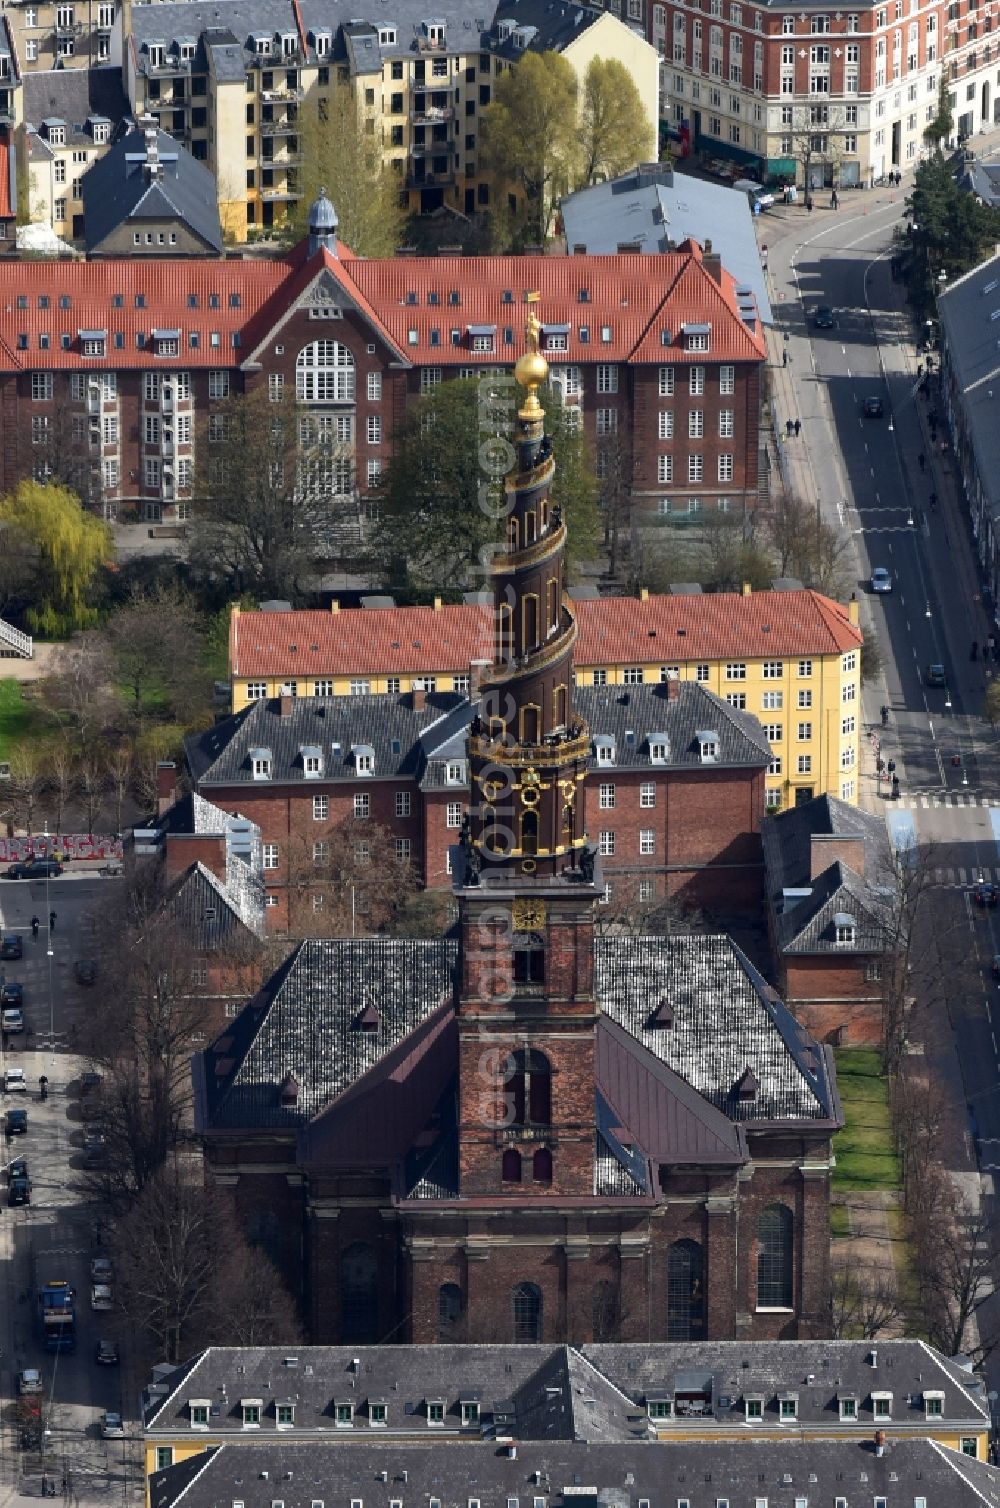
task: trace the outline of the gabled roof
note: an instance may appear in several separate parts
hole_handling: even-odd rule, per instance
[[[122,71],[120,66],[30,70],[23,77],[23,113],[25,120],[36,126],[48,118],[59,118],[78,128],[82,127],[90,116],[103,116],[115,124],[125,119],[131,111],[122,83]]]
[[[173,884],[164,898],[161,910],[179,926],[194,953],[205,954],[220,951],[242,936],[250,940],[254,937],[222,882],[202,862],[194,862]]]
[[[650,740],[667,737],[667,758],[661,762],[665,768],[701,768],[763,767],[774,758],[758,718],[730,706],[704,686],[692,681],[675,682],[675,696],[669,696],[667,684],[630,686],[576,687],[573,691],[573,707],[586,721],[592,734],[614,739],[614,768],[651,768]],[[710,763],[701,759],[699,733],[711,730],[719,735],[715,756]],[[608,770],[591,755],[588,768]]]
[[[725,936],[612,937],[595,940],[595,981],[597,997],[604,1012],[730,1119],[747,1123],[785,1121],[839,1122],[840,1112],[832,1066],[825,1051],[805,1032],[731,939]],[[760,1089],[752,1101],[739,1100],[735,1087],[747,1067],[752,1068]],[[652,1024],[661,1000],[665,998],[673,1009],[673,1026],[667,1029]]]
[[[277,613],[248,610],[233,611],[230,622],[229,648],[230,674],[240,678],[284,676],[402,675],[449,669],[465,673],[475,659],[493,660],[494,635],[492,606],[443,605],[439,607],[361,608],[334,612],[304,609]]]
[[[776,918],[778,941],[782,952],[798,954],[835,953],[883,954],[892,935],[894,891],[880,894],[844,863],[838,860],[812,882],[809,895],[796,900],[787,899]],[[849,945],[837,942],[837,921],[848,916],[855,924],[855,941]]]
[[[152,219],[185,227],[209,251],[221,252],[223,247],[216,182],[212,173],[179,143],[162,131],[155,131],[156,169],[154,177],[146,160],[150,139],[138,128],[121,137],[106,154],[92,165],[82,180],[87,252],[95,252],[119,227]]]

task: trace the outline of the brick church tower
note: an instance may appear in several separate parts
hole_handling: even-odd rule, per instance
[[[593,987],[594,856],[582,827],[582,786],[590,744],[589,730],[572,708],[572,654],[577,627],[564,590],[565,523],[550,496],[555,464],[537,393],[549,370],[538,348],[539,323],[532,310],[527,323],[528,352],[516,363],[515,378],[526,394],[516,418],[516,465],[506,481],[507,537],[493,564],[495,652],[470,741],[472,808],[462,841],[459,1036],[459,1182],[461,1197],[513,1198],[521,1205],[533,1197],[594,1195],[595,1043],[597,1016]]]

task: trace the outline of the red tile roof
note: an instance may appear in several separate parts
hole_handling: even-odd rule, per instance
[[[579,634],[574,660],[581,667],[637,663],[757,658],[840,653],[859,647],[863,638],[845,608],[814,591],[765,591],[751,594],[655,595],[646,599],[606,598],[575,603]],[[439,608],[347,609],[337,613],[316,611],[233,613],[230,630],[230,666],[233,676],[249,679],[400,675],[427,673],[467,673],[472,661],[492,658],[492,617],[490,608],[451,605]]]
[[[36,368],[92,366],[80,353],[76,336],[80,329],[109,331],[106,363],[113,367],[145,367],[153,359],[149,346],[137,347],[136,335],[157,329],[182,331],[178,362],[186,367],[236,365],[250,360],[315,279],[327,273],[404,363],[485,366],[514,361],[522,349],[526,292],[540,291],[543,323],[566,327],[567,350],[552,354],[553,362],[683,362],[705,358],[686,351],[679,335],[685,322],[711,324],[710,360],[758,362],[766,355],[758,319],[752,330],[739,312],[735,281],[724,271],[717,282],[704,266],[700,247],[686,242],[684,249],[652,257],[642,254],[584,257],[399,258],[370,260],[321,251],[309,258],[303,245],[284,260],[173,259],[3,263],[0,267],[0,345],[15,353],[13,365]],[[472,352],[468,326],[495,327],[494,350]],[[63,350],[62,334],[70,334],[74,347]],[[189,343],[192,331],[199,332],[197,348]],[[49,336],[45,351],[38,339]]]

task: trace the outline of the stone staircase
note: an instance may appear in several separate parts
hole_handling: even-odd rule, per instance
[[[0,658],[17,658],[32,659],[34,654],[33,641],[31,636],[24,633],[0,619]]]

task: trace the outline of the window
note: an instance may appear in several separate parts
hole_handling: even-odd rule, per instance
[[[781,742],[783,735],[783,725],[779,723],[769,723],[763,725],[765,736],[772,745]]]
[[[737,693],[728,693],[725,698],[727,704],[738,710],[746,710],[747,704],[747,697],[745,692],[739,692]]]
[[[797,693],[797,706],[799,709],[808,710],[812,708],[813,702],[813,694],[811,690],[800,690]]]
[[[262,1403],[258,1400],[241,1400],[242,1420],[244,1427],[250,1427],[255,1428],[260,1426]]]
[[[607,436],[617,433],[617,410],[606,407],[596,409],[596,435],[601,436]]]
[[[673,455],[661,455],[657,457],[657,482],[663,484],[669,484],[673,482]]]
[[[842,658],[842,672],[847,673],[854,672],[857,667],[857,657],[854,651],[846,653]]]
[[[705,388],[705,367],[700,365],[696,365],[689,368],[689,392],[691,396],[700,396],[704,394]]]
[[[263,868],[266,870],[276,870],[279,866],[279,850],[277,844],[269,843],[265,843],[262,850],[263,856]]]
[[[658,388],[659,396],[664,397],[672,397],[674,394],[674,385],[675,375],[673,367],[665,366],[659,367],[659,381]]]
[[[839,1416],[841,1420],[856,1420],[858,1416],[858,1401],[856,1397],[850,1396],[841,1396],[838,1398],[839,1408]]]
[[[741,662],[729,662],[726,666],[726,680],[745,680],[747,676],[746,664]]]
[[[252,700],[265,698],[267,695],[267,682],[249,682],[247,685],[247,698]]]
[[[656,786],[654,781],[640,783],[640,808],[647,809],[655,807],[656,803]]]
[[[782,679],[784,671],[784,664],[780,661],[764,661],[762,671],[763,679]]]
[[[704,456],[700,454],[688,455],[688,481],[691,483],[700,483],[704,478]],[[689,501],[689,511],[696,511],[690,507]]]
[[[599,851],[602,856],[614,856],[616,835],[613,830],[604,830],[599,833]]]
[[[734,454],[726,453],[718,456],[718,480],[721,482],[729,482],[733,480],[734,474]]]
[[[411,793],[408,791],[396,791],[394,799],[394,813],[397,818],[404,818],[411,816]]]
[[[690,410],[688,417],[688,432],[689,438],[702,438],[704,435],[704,410]]]
[[[355,794],[353,800],[353,810],[355,818],[361,820],[369,818],[371,801],[369,792]]]
[[[366,386],[367,397],[369,401],[380,401],[382,397],[382,374],[377,371],[367,373]]]
[[[797,758],[797,773],[802,774],[811,774],[811,755],[799,755]]]
[[[618,392],[618,368],[614,365],[602,363],[597,365],[596,382],[596,391],[600,394],[613,394]]]
[[[312,799],[312,810],[313,820],[320,821],[324,821],[328,819],[329,815],[329,798],[325,795],[314,795]]]
[[[672,410],[660,410],[658,416],[658,439],[663,440],[672,439],[674,436],[674,414]]]
[[[33,401],[47,401],[53,398],[53,377],[51,373],[43,372],[33,372],[31,376],[31,395]]]
[[[875,1419],[887,1419],[891,1417],[892,1394],[888,1393],[872,1393],[873,1413]]]
[[[648,856],[654,855],[656,851],[655,836],[655,830],[651,829],[641,829],[639,837],[639,855]]]
[[[690,1240],[682,1240],[672,1244],[668,1251],[667,1264],[667,1341],[688,1341],[704,1339],[705,1314],[703,1255],[700,1244]],[[666,1414],[658,1417],[669,1417],[670,1408],[668,1403]],[[653,1418],[652,1407],[647,1405]]]
[[[811,741],[813,734],[813,724],[809,721],[805,721],[797,723],[797,740],[800,742],[807,741]]]
[[[339,1280],[341,1299],[341,1340],[346,1343],[370,1343],[375,1340],[378,1309],[378,1273],[376,1256],[371,1247],[364,1242],[356,1242],[347,1247],[341,1256]],[[369,1403],[369,1424],[386,1423],[385,1404]],[[381,1420],[376,1419],[374,1411],[381,1407]],[[344,1405],[350,1412],[351,1405]]]
[[[224,370],[210,370],[208,378],[209,399],[222,400],[229,397],[229,372]],[[151,395],[147,392],[147,399]]]
[[[446,827],[450,829],[460,829],[462,825],[463,815],[463,804],[457,801],[447,802],[446,813]]]
[[[326,697],[333,695],[333,682],[329,679],[320,679],[313,682],[313,695],[317,697]]]
[[[961,1452],[969,1457],[976,1458],[978,1453],[976,1437],[961,1437]]]
[[[745,1417],[748,1421],[759,1420],[763,1418],[763,1398],[758,1396],[746,1396],[744,1400],[745,1412]]]
[[[164,1470],[170,1467],[173,1463],[173,1447],[156,1447],[156,1467],[157,1471]]]
[[[354,356],[346,346],[335,340],[324,339],[313,342],[302,349],[296,358],[296,393],[299,402],[316,403],[354,402],[355,397],[356,372]]]
[[[943,1393],[925,1391],[923,1395],[925,1410],[925,1417],[929,1419],[943,1417],[943,1410],[944,1398]]]
[[[605,810],[614,809],[616,802],[616,787],[614,783],[601,783],[599,786],[599,809]]]
[[[792,1275],[793,1215],[786,1206],[774,1204],[761,1211],[757,1224],[757,1307],[790,1309],[792,1305]],[[795,1399],[791,1400],[791,1416],[783,1412],[788,1399],[781,1399],[779,1409],[780,1417],[795,1417]]]
[[[696,667],[696,682],[708,683],[710,677],[710,665],[706,663],[699,663]]]
[[[735,391],[735,365],[722,365],[720,368],[720,395],[732,395]]]
[[[270,402],[274,403],[278,403],[282,402],[284,395],[284,375],[281,373],[270,373],[268,376],[268,397]]]
[[[543,1314],[541,1290],[535,1285],[530,1283],[521,1283],[512,1291],[512,1304],[513,1316],[512,1339],[513,1343],[539,1343],[542,1339],[542,1326]]]

